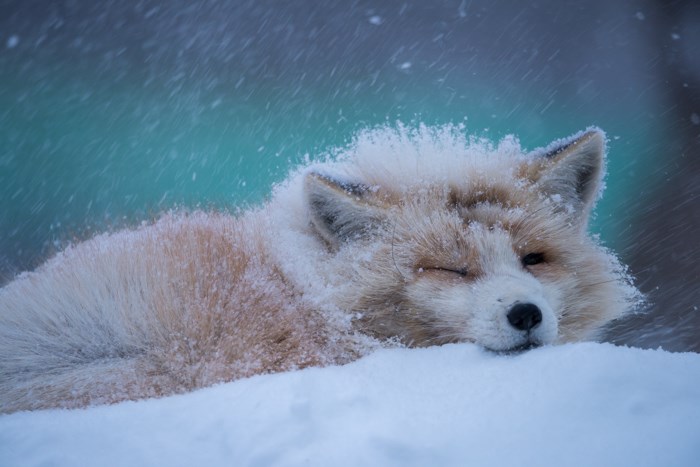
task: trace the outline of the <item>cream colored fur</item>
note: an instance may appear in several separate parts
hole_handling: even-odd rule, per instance
[[[274,190],[271,200],[261,207],[236,216],[220,213],[169,213],[151,225],[99,236],[66,249],[35,271],[21,275],[0,290],[0,412],[55,407],[72,407],[171,394],[261,373],[348,362],[382,345],[424,346],[452,342],[473,342],[497,351],[593,338],[598,328],[632,308],[639,296],[614,256],[591,240],[586,232],[588,216],[598,196],[603,173],[604,133],[594,128],[529,154],[523,154],[517,141],[508,138],[495,147],[484,141],[465,139],[457,127],[407,129],[400,126],[361,133],[350,147],[324,162],[300,168]],[[542,322],[527,333],[514,328],[505,316],[518,303],[532,303],[541,310]],[[544,254],[542,263],[524,266],[522,258],[530,253]]]

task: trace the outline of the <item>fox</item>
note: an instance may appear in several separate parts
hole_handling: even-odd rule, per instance
[[[588,231],[588,223],[603,187],[607,138],[596,126],[532,151],[523,151],[517,138],[509,136],[497,143],[466,135],[461,127],[396,126],[364,130],[346,147],[321,160],[302,163],[260,205],[237,211],[171,210],[150,223],[101,234],[60,251],[34,271],[22,273],[0,289],[0,412],[82,407],[177,394],[254,375],[349,363],[381,347],[423,347],[453,343],[475,343],[488,351],[511,354],[541,346],[597,339],[603,326],[635,309],[640,295],[624,265]]]

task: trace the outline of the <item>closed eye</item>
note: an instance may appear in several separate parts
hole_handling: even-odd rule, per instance
[[[545,255],[542,253],[529,253],[521,258],[521,263],[522,261],[523,266],[530,266],[539,264],[545,262]]]
[[[428,268],[420,268],[419,271],[427,270],[431,270],[448,272],[460,275],[461,276],[465,276],[469,273],[468,272],[467,268],[461,268],[457,269],[438,267],[432,267]]]

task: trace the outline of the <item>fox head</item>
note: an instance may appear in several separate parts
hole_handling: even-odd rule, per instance
[[[604,168],[605,136],[601,130],[591,129],[534,153],[503,156],[496,154],[479,156],[501,162],[476,162],[463,171],[464,177],[424,177],[416,172],[402,186],[388,181],[386,174],[368,172],[351,178],[310,171],[305,178],[305,197],[313,229],[327,246],[336,267],[346,271],[349,278],[342,297],[343,307],[360,315],[356,323],[362,331],[381,338],[398,338],[408,346],[424,346],[454,342],[473,342],[495,351],[516,350],[540,345],[591,338],[602,325],[628,310],[635,292],[615,257],[594,242],[587,233],[587,220],[600,191]]]

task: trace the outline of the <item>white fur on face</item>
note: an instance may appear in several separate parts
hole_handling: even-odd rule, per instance
[[[492,350],[507,350],[530,344],[541,345],[555,342],[558,334],[558,314],[555,310],[560,308],[560,300],[555,287],[548,287],[525,270],[513,250],[511,240],[508,233],[498,229],[491,231],[479,226],[473,226],[470,232],[470,240],[479,246],[478,268],[482,271],[479,278],[461,278],[458,274],[447,271],[418,270],[415,282],[407,286],[405,292],[409,302],[418,309],[431,310],[431,324],[442,336],[450,340],[475,342]],[[507,315],[516,304],[535,304],[542,312],[542,322],[529,331],[518,330],[510,324]]]

